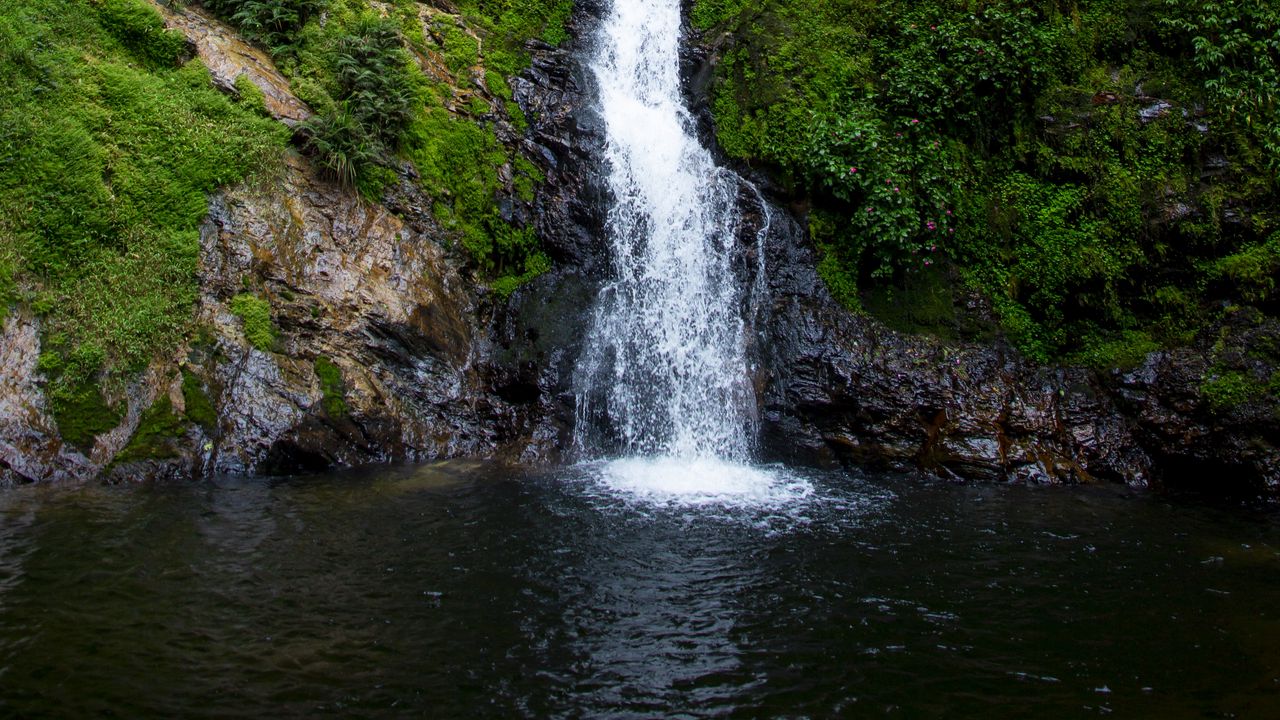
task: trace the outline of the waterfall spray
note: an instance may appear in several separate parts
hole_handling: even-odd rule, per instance
[[[737,243],[741,220],[737,197],[744,183],[735,173],[716,165],[710,152],[701,145],[681,94],[679,66],[680,0],[614,1],[604,22],[591,65],[599,88],[600,111],[606,124],[608,185],[614,199],[606,224],[616,274],[599,296],[576,377],[577,422],[575,444],[588,457],[604,445],[628,455],[721,460],[741,463],[750,460],[756,434],[756,403],[748,352],[748,327],[743,316],[748,287],[735,265],[743,259]]]

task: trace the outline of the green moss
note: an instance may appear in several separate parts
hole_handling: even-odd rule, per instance
[[[20,257],[12,239],[0,229],[0,325],[2,325],[7,317],[11,306],[18,298],[17,278],[20,272]]]
[[[172,403],[167,393],[162,392],[151,406],[141,416],[138,427],[129,442],[113,460],[113,464],[120,464],[145,460],[169,458],[178,455],[178,448],[175,440],[182,437],[189,425],[173,411]]]
[[[86,452],[91,449],[96,436],[118,427],[124,415],[123,408],[114,407],[105,401],[99,384],[90,378],[71,385],[59,384],[49,393],[50,409],[64,441]]]
[[[321,405],[326,415],[330,418],[336,420],[345,417],[348,413],[348,407],[345,400],[345,394],[346,390],[341,371],[329,358],[319,357],[314,361],[314,369],[323,395]]]
[[[217,414],[198,377],[185,369],[182,373],[182,390],[186,417],[192,422],[204,429],[206,433],[212,433],[217,427]]]
[[[491,289],[503,300],[507,299],[515,290],[551,269],[550,259],[543,253],[535,252],[526,257],[523,272],[518,274],[509,274],[498,278],[490,283]]]
[[[32,288],[39,300],[33,308],[43,315],[44,347],[68,361],[95,354],[109,381],[146,365],[156,353],[179,344],[187,332],[197,289],[198,226],[207,211],[207,193],[269,167],[282,155],[288,131],[240,106],[216,90],[198,60],[175,67],[178,44],[146,3],[72,0],[15,0],[0,5],[0,77],[8,99],[0,105],[0,231],[7,248],[3,263],[11,269],[7,286]],[[61,375],[53,384],[73,395],[80,379]]]
[[[1244,372],[1229,370],[1216,370],[1200,385],[1200,392],[1213,411],[1220,412],[1226,411],[1262,397],[1270,393],[1275,395],[1275,376],[1270,384],[1261,382]]]
[[[242,73],[236,77],[234,84],[236,89],[238,102],[243,106],[264,117],[269,117],[269,113],[266,107],[265,94],[251,79],[248,74]]]
[[[862,304],[868,313],[882,320],[886,325],[901,332],[929,335],[950,340],[957,339],[958,320],[956,314],[951,283],[943,270],[933,265],[923,270],[909,274],[900,286],[879,285],[864,294]]]
[[[435,200],[435,214],[445,227],[456,232],[481,273],[491,277],[522,276],[527,273],[526,263],[537,254],[537,243],[531,229],[513,226],[498,215],[497,196],[503,189],[498,170],[511,162],[515,176],[515,187],[518,194],[532,198],[533,184],[542,178],[532,164],[512,157],[488,128],[454,116],[442,108],[432,108],[417,118],[407,133],[405,150],[420,172],[423,185]]]
[[[1117,337],[1097,338],[1086,339],[1081,350],[1073,354],[1069,361],[1102,370],[1118,369],[1130,369],[1141,365],[1150,353],[1160,349],[1160,345],[1148,334],[1137,331],[1128,331]]]
[[[143,0],[100,0],[98,7],[102,26],[145,62],[157,66],[175,66],[179,58],[186,50],[186,39],[180,32],[166,29],[160,14]]]
[[[524,47],[526,40],[536,38],[556,46],[567,39],[565,25],[573,9],[573,0],[461,0],[457,5],[469,23],[485,35],[483,64],[505,76],[515,75],[528,66],[529,58]]]
[[[271,306],[266,300],[251,294],[241,294],[232,298],[229,306],[232,313],[241,319],[245,336],[249,343],[255,348],[264,352],[270,352],[274,346],[277,333],[271,317]]]

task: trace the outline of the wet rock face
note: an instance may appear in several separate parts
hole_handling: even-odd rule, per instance
[[[491,409],[472,361],[478,342],[473,289],[440,244],[443,233],[415,229],[380,205],[366,203],[324,181],[300,158],[291,158],[280,181],[264,192],[241,188],[215,200],[202,235],[202,295],[197,318],[214,333],[211,341],[193,351],[189,360],[219,412],[219,423],[209,442],[205,471],[224,473],[279,473],[402,459],[423,459],[485,452],[502,439],[502,429],[484,414]],[[252,346],[246,338],[242,320],[230,311],[234,297],[247,292],[268,301],[278,332],[275,346],[266,350]],[[319,367],[335,367],[327,389]]]
[[[270,115],[292,127],[308,119],[312,114],[311,110],[291,92],[289,81],[276,69],[266,52],[250,44],[202,8],[148,0],[160,12],[168,27],[183,33],[201,61],[208,70],[215,85],[230,94],[238,94],[237,79],[243,76],[262,91],[265,108]]]
[[[860,464],[899,470],[922,469],[952,478],[1043,483],[1105,481],[1185,487],[1212,493],[1280,498],[1280,424],[1275,399],[1260,390],[1234,408],[1213,407],[1202,387],[1217,372],[1232,372],[1262,387],[1276,370],[1274,359],[1259,358],[1257,347],[1280,347],[1280,329],[1274,321],[1239,321],[1240,328],[1210,328],[1196,347],[1151,355],[1142,368],[1102,376],[1086,370],[1032,366],[1005,344],[956,346],[891,331],[872,318],[851,315],[832,300],[814,271],[814,258],[799,227],[784,218],[768,243],[768,275],[773,309],[760,328],[764,376],[762,446],[770,458],[821,465]]]
[[[19,312],[10,312],[0,329],[0,486],[29,482],[37,480],[62,481],[81,479],[91,471],[89,460],[83,455],[63,446],[39,385],[40,374],[37,369],[39,353],[39,329],[36,319]]]
[[[509,302],[496,310],[491,326],[492,338],[484,367],[490,389],[510,404],[510,420],[524,428],[525,442],[512,445],[510,455],[527,462],[563,460],[571,441],[574,416],[573,374],[596,295],[611,269],[604,230],[609,199],[600,164],[600,150],[604,145],[604,127],[594,105],[593,80],[585,64],[588,44],[604,8],[599,2],[577,2],[569,25],[571,40],[559,49],[534,41],[528,46],[533,57],[532,67],[512,82],[515,98],[531,122],[524,149],[546,177],[533,207],[533,221],[541,242],[553,260],[553,270],[516,291]]]
[[[826,465],[853,463],[903,470],[926,469],[950,478],[1060,482],[1111,479],[1144,486],[1150,479],[1152,465],[1107,397],[1100,395],[1085,372],[1030,367],[1005,346],[950,346],[928,339],[897,334],[870,318],[851,315],[832,300],[813,270],[813,258],[793,224],[771,237],[769,259],[773,312],[762,343],[765,378],[762,443],[768,455],[791,461]]]

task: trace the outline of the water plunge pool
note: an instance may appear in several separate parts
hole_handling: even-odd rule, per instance
[[[151,487],[23,488],[0,493],[0,715],[78,717],[701,717],[1076,717],[1113,712],[1120,717],[1280,716],[1280,524],[1271,516],[1207,507],[1117,488],[1038,488],[948,485],[912,478],[727,466],[672,473],[671,461],[624,461],[535,471],[481,463],[451,463],[272,481],[241,479]],[[720,491],[690,480],[712,477]]]

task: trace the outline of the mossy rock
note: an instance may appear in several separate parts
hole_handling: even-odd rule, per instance
[[[128,444],[113,460],[113,465],[146,460],[161,459],[176,457],[179,453],[178,445],[175,441],[181,438],[190,424],[175,412],[168,394],[163,391],[149,409],[143,413],[136,431]]]
[[[330,419],[337,420],[344,418],[348,415],[349,409],[345,399],[346,387],[342,374],[341,369],[328,358],[318,357],[314,363],[314,370],[318,379],[322,393],[321,406],[324,412]]]

